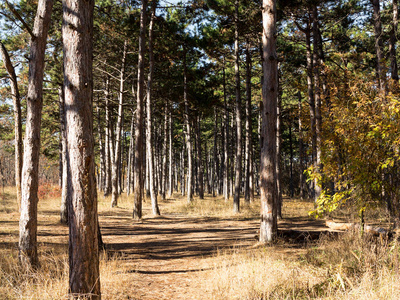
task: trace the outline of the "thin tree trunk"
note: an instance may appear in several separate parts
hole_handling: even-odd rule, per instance
[[[188,160],[187,173],[187,202],[190,203],[192,202],[192,173],[193,169],[192,164],[192,150],[191,131],[189,119],[189,106],[187,94],[187,77],[186,54],[186,50],[184,53],[184,60],[183,58],[184,66],[184,103],[185,107],[184,120],[185,126],[186,144]]]
[[[235,189],[234,194],[233,209],[235,213],[240,212],[240,193],[242,166],[242,139],[241,116],[241,108],[240,85],[239,60],[239,4],[239,0],[235,0],[235,83],[236,107],[235,105],[236,117],[236,144],[235,167]]]
[[[223,170],[224,168],[223,179],[223,191],[225,202],[229,199],[229,160],[228,152],[229,130],[229,113],[227,105],[226,84],[225,63],[225,57],[224,55],[223,62],[223,83],[224,105],[224,127],[225,131],[224,138],[224,163]]]
[[[251,62],[250,45],[249,41],[247,41],[246,50],[246,103],[245,110],[246,116],[245,129],[246,133],[245,148],[245,201],[250,203],[250,184],[251,154],[250,156],[251,148],[252,133],[251,120],[251,70],[252,66]]]
[[[68,149],[66,131],[66,119],[64,87],[62,86],[59,91],[60,113],[60,129],[61,135],[62,153],[61,158],[62,156],[62,193],[61,198],[60,217],[60,221],[63,225],[68,223],[68,164],[67,157]]]
[[[214,127],[214,151],[212,168],[210,165],[211,173],[211,192],[213,197],[215,197],[215,190],[219,188],[216,186],[216,182],[220,183],[219,182],[219,180],[217,182],[216,177],[216,173],[217,174],[219,170],[218,166],[219,166],[218,156],[217,149],[217,141],[218,121],[218,113],[217,108],[214,108],[214,116],[215,120]]]
[[[277,107],[277,119],[276,128],[276,177],[277,187],[276,185],[277,191],[277,203],[276,207],[277,211],[277,219],[282,219],[282,200],[281,169],[282,171],[281,162],[281,139],[282,141],[281,132],[281,126],[282,122],[281,117],[281,99],[280,94],[278,94]],[[278,90],[279,88],[279,76],[278,78]]]
[[[105,140],[105,160],[106,164],[105,177],[105,182],[104,197],[108,196],[111,192],[112,185],[111,184],[111,149],[110,145],[112,144],[111,135],[111,115],[110,100],[109,91],[110,79],[107,75],[105,82],[105,91],[104,89],[105,97],[105,113],[106,117]]]
[[[21,200],[21,210],[19,226],[20,230],[19,241],[19,254],[20,260],[25,267],[38,267],[37,244],[37,212],[39,175],[40,133],[42,109],[43,97],[43,80],[45,60],[45,51],[48,31],[53,4],[53,0],[39,0],[33,30],[34,35],[31,39],[30,48],[29,73],[28,83],[27,102],[26,133],[25,133],[23,167],[22,175]]]
[[[11,91],[13,102],[14,115],[15,155],[15,179],[17,194],[17,200],[18,210],[20,210],[21,204],[21,184],[23,151],[22,130],[22,123],[21,106],[20,97],[17,79],[14,66],[13,66],[9,55],[4,45],[0,42],[0,55],[2,59],[7,72],[10,78],[11,86]]]
[[[118,177],[119,167],[118,169],[121,153],[121,139],[123,112],[124,93],[125,71],[126,60],[127,46],[127,40],[124,41],[122,59],[120,73],[120,85],[119,96],[118,111],[116,128],[115,145],[114,150],[114,156],[112,160],[112,194],[111,207],[115,207],[118,205],[119,189],[118,190],[119,183],[119,175]]]
[[[302,106],[302,100],[301,93],[299,90],[298,95],[298,127],[299,133],[298,137],[299,149],[299,166],[300,170],[299,175],[299,179],[300,195],[301,199],[304,199],[306,195],[305,183],[304,174],[304,150],[303,143],[302,120],[301,116]]]
[[[168,106],[168,117],[169,129],[168,133],[169,145],[169,177],[168,182],[169,180],[168,189],[168,193],[167,197],[170,198],[172,197],[173,187],[173,152],[172,145],[173,147],[172,140],[173,131],[172,124],[172,111],[171,113],[172,108],[170,104]]]
[[[318,51],[319,45],[319,36],[318,11],[317,6],[314,6],[313,11],[313,21],[314,51],[313,55],[314,59],[313,65],[314,77],[314,91],[315,119],[315,125],[316,147],[315,172],[319,174],[323,173],[322,172],[321,151],[322,120],[321,111],[320,73],[320,59]],[[322,188],[321,183],[317,180],[318,175],[314,181],[315,194],[314,195],[314,200],[316,203],[322,192]]]
[[[139,50],[138,65],[138,77],[137,100],[137,112],[136,110],[137,119],[135,131],[135,152],[134,175],[134,200],[133,219],[142,219],[142,198],[144,190],[143,187],[143,122],[144,82],[144,63],[145,41],[145,32],[147,20],[147,0],[142,0],[140,20]]]
[[[397,34],[398,24],[398,0],[393,0],[392,3],[393,9],[393,13],[392,26],[390,34],[390,40],[389,49],[391,64],[391,77],[395,82],[399,82],[398,67],[396,55]]]
[[[204,184],[203,169],[202,154],[201,135],[201,131],[200,129],[201,125],[200,121],[202,117],[198,116],[197,121],[197,131],[196,135],[197,149],[197,161],[198,177],[199,193],[199,197],[200,199],[204,199]]]
[[[309,23],[306,30],[306,49],[307,65],[306,67],[307,79],[308,99],[310,115],[310,120],[311,142],[311,164],[314,165],[316,164],[317,149],[316,132],[315,102],[314,96],[313,73],[313,63],[311,45],[311,31]],[[312,198],[315,198],[315,187],[313,183],[311,186],[311,194]]]
[[[277,201],[276,180],[276,129],[278,85],[277,63],[276,44],[276,4],[275,0],[263,0],[263,33],[262,37],[263,51],[263,102],[262,117],[261,140],[260,183],[261,199],[261,214],[260,237],[260,242],[264,243],[273,241],[276,237],[277,231],[276,205]]]
[[[162,144],[162,200],[166,199],[167,179],[167,172],[168,168],[167,161],[167,157],[168,137],[168,113],[167,115],[168,107],[168,103],[165,104],[164,115],[164,129],[163,136],[164,140]]]
[[[160,215],[159,206],[158,208],[157,198],[154,192],[154,171],[153,152],[152,129],[152,114],[151,110],[152,94],[152,85],[154,65],[153,48],[153,27],[155,15],[155,12],[157,1],[153,1],[149,26],[149,69],[147,87],[147,100],[146,104],[147,116],[147,133],[146,140],[147,156],[147,160],[149,175],[149,187],[152,207],[152,211],[153,215]]]
[[[132,190],[132,164],[133,160],[134,144],[134,138],[133,134],[134,130],[134,113],[132,113],[132,116],[130,128],[130,140],[128,154],[127,176],[127,181],[126,185],[127,189],[127,196],[128,194],[128,197]]]

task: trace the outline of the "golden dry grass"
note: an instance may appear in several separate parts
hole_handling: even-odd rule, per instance
[[[351,233],[337,237],[327,237],[304,248],[291,248],[289,252],[285,243],[267,247],[233,248],[229,250],[219,250],[211,257],[203,257],[204,265],[208,265],[208,271],[198,273],[191,283],[205,299],[376,299],[400,299],[400,290],[397,285],[400,280],[400,248],[396,240],[362,238],[358,233]],[[19,267],[17,246],[18,236],[18,211],[15,201],[15,191],[11,188],[6,188],[0,195],[0,299],[67,299],[68,285],[67,228],[58,223],[59,198],[41,197],[39,204],[39,221],[49,227],[49,239],[39,245],[41,268],[37,271],[26,271]],[[207,196],[202,200],[196,198],[191,204],[186,204],[186,198],[175,194],[174,198],[159,202],[161,213],[165,214],[221,218],[236,220],[257,220],[259,213],[259,205],[258,200],[249,205],[243,204],[241,214],[234,214],[232,210],[232,201],[225,202],[221,197],[214,198]],[[110,255],[102,253],[100,261],[102,293],[103,299],[141,299],[141,294],[136,294],[135,298],[128,298],[135,294],[134,288],[140,285],[142,275],[130,272],[144,262],[129,261],[122,255]],[[104,217],[119,214],[126,218],[131,215],[132,197],[122,196],[119,200],[118,209],[110,208],[111,199],[99,195],[99,213]],[[314,204],[306,201],[285,199],[283,211],[284,217],[305,217]],[[146,200],[144,207],[145,218],[151,218],[150,201]],[[50,236],[56,228],[58,237]],[[185,296],[179,299],[192,299]]]

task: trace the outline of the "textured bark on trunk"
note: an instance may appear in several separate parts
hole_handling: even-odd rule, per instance
[[[149,69],[147,87],[147,100],[146,104],[147,118],[147,133],[146,140],[147,160],[149,175],[149,188],[151,200],[152,207],[152,211],[153,215],[160,215],[160,213],[157,201],[157,197],[154,190],[154,173],[153,148],[152,125],[152,113],[151,109],[152,95],[152,85],[154,65],[153,48],[153,26],[155,17],[156,1],[152,1],[152,8],[149,26]]]
[[[37,267],[38,263],[37,248],[37,222],[38,184],[39,178],[38,174],[40,147],[40,133],[42,109],[43,97],[43,78],[45,61],[45,51],[48,31],[53,4],[53,0],[40,0],[38,4],[30,47],[29,71],[27,101],[27,110],[22,177],[21,200],[21,210],[19,226],[19,253],[22,264],[27,267]]]
[[[72,298],[100,299],[99,246],[99,229],[97,213],[97,194],[95,174],[95,163],[92,110],[93,97],[92,50],[94,0],[63,0],[63,27],[64,61],[64,85],[66,120],[68,152],[68,173],[69,237],[69,264],[70,268],[69,283],[69,293]]]
[[[162,171],[161,169],[162,176],[161,181],[162,191],[161,196],[162,194],[162,200],[166,200],[167,180],[167,169],[168,171],[167,158],[168,138],[168,113],[167,115],[168,107],[168,103],[165,103],[164,114],[163,138],[164,139],[162,145],[162,167],[161,165]]]
[[[133,218],[138,220],[142,218],[142,203],[144,191],[143,182],[144,184],[143,177],[143,125],[144,89],[144,63],[145,41],[145,33],[147,18],[147,7],[148,3],[147,0],[142,0],[140,20],[139,50],[138,65],[138,77],[137,100],[136,116],[135,141],[134,177],[134,199]]]
[[[220,174],[219,171],[219,164],[217,146],[217,141],[218,121],[218,113],[217,108],[214,108],[214,116],[215,120],[214,125],[214,150],[213,161],[211,165],[210,163],[211,175],[211,183],[210,185],[212,196],[215,197],[215,190],[218,189],[219,183],[219,179],[221,178],[216,178],[216,174]]]
[[[112,162],[112,194],[111,207],[116,207],[118,204],[119,188],[118,190],[119,182],[119,175],[118,177],[119,168],[118,168],[120,160],[121,152],[121,145],[122,125],[123,115],[124,93],[125,71],[127,48],[127,40],[124,41],[122,59],[120,73],[120,87],[119,94],[118,111],[116,129],[115,143],[114,152],[114,156]]]
[[[314,92],[313,79],[313,63],[311,45],[311,30],[310,25],[308,22],[305,34],[306,34],[306,50],[307,66],[306,64],[307,81],[308,99],[310,115],[311,147],[312,151],[311,164],[315,165],[317,153],[316,155],[317,150],[316,145],[317,145],[316,138],[316,133],[315,106]],[[311,195],[314,199],[315,191],[315,187],[312,183],[311,191]]]
[[[188,160],[188,164],[187,169],[188,169],[187,176],[187,202],[190,203],[192,202],[192,173],[193,169],[192,164],[192,150],[191,131],[189,119],[189,106],[187,94],[187,77],[186,54],[186,50],[184,53],[184,103],[185,107],[184,120],[185,126],[186,144]]]
[[[105,180],[104,197],[108,196],[111,192],[112,185],[111,182],[111,170],[112,166],[111,159],[111,146],[112,142],[111,135],[111,110],[110,105],[109,92],[110,78],[107,76],[105,80],[105,91],[104,89],[105,97],[105,114],[106,118],[105,123],[106,121],[105,136],[105,164],[106,168],[105,173]]]
[[[197,150],[197,163],[198,175],[199,197],[200,199],[204,199],[204,185],[203,168],[202,155],[201,134],[200,126],[201,126],[200,122],[201,118],[202,117],[198,116],[197,121],[197,126],[196,130],[197,130],[196,136]]]
[[[282,195],[281,174],[281,159],[280,161],[281,153],[281,139],[282,141],[281,132],[281,98],[279,94],[279,76],[278,78],[278,97],[277,112],[276,135],[276,171],[277,193],[277,202],[276,206],[277,210],[277,219],[282,219]]]
[[[228,152],[229,130],[229,113],[227,105],[226,85],[225,62],[225,56],[223,59],[223,84],[224,106],[224,141],[223,139],[224,146],[223,144],[224,150],[223,148],[224,153],[223,180],[223,194],[226,202],[229,198],[229,180],[228,182],[229,174],[229,159]]]
[[[262,115],[261,138],[260,180],[261,208],[260,242],[264,243],[273,241],[276,237],[277,231],[276,204],[277,200],[276,181],[276,123],[278,86],[277,69],[276,38],[276,4],[275,0],[263,0],[263,33],[262,37],[263,53],[263,100]]]
[[[62,86],[59,91],[60,107],[60,121],[61,137],[62,151],[61,155],[62,163],[62,190],[60,212],[60,221],[63,225],[68,223],[68,192],[67,193],[68,187],[68,157],[66,129],[65,102],[64,87]]]
[[[168,119],[169,129],[168,133],[169,147],[169,173],[168,182],[169,180],[168,188],[168,192],[167,197],[170,198],[172,197],[173,187],[173,151],[172,146],[173,148],[172,139],[173,132],[172,123],[172,114],[171,109],[172,109],[170,104],[168,104]]]
[[[235,166],[235,187],[233,205],[233,209],[236,214],[240,211],[240,193],[242,166],[242,139],[241,116],[241,107],[240,84],[239,61],[239,4],[239,0],[235,0],[235,42],[234,46],[235,50],[235,94],[236,102],[235,100],[236,122],[236,143]]]
[[[9,54],[4,45],[0,41],[0,55],[2,59],[10,80],[11,86],[11,92],[13,101],[14,119],[14,136],[15,146],[15,179],[17,194],[17,200],[18,210],[20,210],[21,204],[21,184],[23,151],[22,130],[22,121],[21,110],[20,95],[18,85],[17,78],[14,67],[11,61]]]
[[[250,202],[250,184],[251,154],[250,156],[251,150],[252,131],[251,122],[252,118],[251,117],[251,69],[252,67],[250,49],[250,44],[251,43],[247,42],[246,49],[246,102],[245,111],[246,115],[245,130],[246,131],[245,150],[245,201]]]
[[[132,114],[132,117],[130,127],[130,140],[128,154],[127,176],[127,181],[126,185],[127,189],[127,196],[128,194],[128,197],[132,190],[132,164],[133,160],[134,142],[134,135],[133,137],[134,129],[134,114]]]
[[[314,85],[314,94],[315,116],[315,133],[316,143],[315,147],[316,151],[315,164],[315,171],[320,175],[322,171],[321,154],[321,145],[322,123],[321,108],[320,69],[320,57],[318,52],[319,44],[319,32],[318,11],[317,6],[313,6],[313,40],[314,44],[313,59]],[[314,181],[314,190],[315,188],[314,201],[316,202],[322,193],[322,189],[321,182],[320,183],[317,178]]]

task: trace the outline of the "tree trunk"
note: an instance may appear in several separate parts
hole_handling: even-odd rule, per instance
[[[235,189],[234,194],[233,209],[235,213],[240,213],[240,193],[242,166],[242,139],[241,116],[241,108],[240,85],[239,60],[239,4],[239,0],[235,0],[235,84],[235,92],[236,100],[235,104],[236,118],[236,144],[235,167]]]
[[[311,30],[309,22],[306,29],[306,56],[307,66],[306,64],[307,81],[308,99],[310,115],[310,120],[311,142],[311,165],[315,165],[316,161],[317,151],[316,131],[315,124],[316,120],[315,115],[315,101],[314,97],[313,74],[313,63],[311,45]],[[315,188],[314,184],[311,184],[311,195],[313,199],[315,196]]]
[[[281,163],[281,139],[282,141],[281,132],[281,126],[282,122],[281,115],[281,99],[279,91],[278,91],[277,109],[277,113],[276,134],[276,177],[277,187],[276,185],[277,191],[277,206],[276,204],[277,212],[277,219],[282,219],[282,191],[281,170],[282,172]],[[279,74],[278,76],[278,90],[279,90]]]
[[[14,66],[13,66],[9,55],[4,45],[0,42],[0,55],[2,59],[7,72],[10,78],[11,86],[11,91],[13,102],[14,115],[15,153],[15,179],[17,194],[17,199],[18,211],[21,207],[21,185],[23,149],[22,132],[22,123],[21,106],[20,97],[17,79]]]
[[[250,156],[251,148],[252,133],[251,120],[251,69],[252,67],[250,49],[250,44],[247,40],[246,51],[246,103],[245,110],[246,116],[245,129],[246,133],[245,148],[245,201],[250,203],[250,176],[251,154]]]
[[[152,85],[154,65],[153,48],[153,27],[155,15],[155,12],[157,1],[152,1],[152,8],[149,26],[149,69],[147,87],[147,100],[146,104],[147,118],[147,133],[146,140],[147,160],[149,175],[149,188],[151,200],[152,207],[152,211],[153,215],[160,215],[159,206],[158,208],[157,198],[154,191],[154,170],[153,151],[152,128],[152,113],[151,109],[152,95]]]
[[[320,59],[318,51],[319,45],[319,33],[318,10],[316,4],[313,8],[313,39],[314,45],[313,59],[314,85],[314,89],[315,121],[316,150],[315,167],[315,171],[318,175],[322,173],[321,150],[322,121],[321,110],[321,103],[320,80]],[[317,178],[321,176],[316,176],[316,179],[314,181],[314,190],[315,188],[314,200],[316,203],[322,192],[322,188],[321,183]]]
[[[112,142],[111,135],[111,110],[110,106],[109,91],[110,79],[107,75],[105,82],[105,91],[104,89],[105,97],[105,113],[106,117],[105,140],[105,164],[106,168],[105,173],[105,180],[104,197],[108,196],[111,192],[112,185],[111,184],[111,146]]]
[[[68,154],[68,190],[69,216],[69,262],[70,268],[69,293],[72,298],[79,298],[100,299],[99,249],[98,251],[99,231],[97,212],[97,193],[95,175],[95,162],[93,128],[92,107],[93,93],[92,56],[93,19],[94,1],[86,0],[68,0],[63,2],[63,32],[64,54],[64,84]]]
[[[169,173],[168,182],[169,180],[168,189],[168,193],[167,197],[170,198],[172,197],[173,187],[173,152],[172,145],[173,147],[172,140],[173,131],[172,124],[172,111],[171,113],[172,108],[170,104],[168,106],[168,119],[169,129],[168,133],[169,145]]]
[[[299,133],[298,137],[299,149],[299,166],[300,170],[299,175],[299,181],[300,195],[301,199],[304,199],[306,195],[304,169],[304,151],[302,125],[301,110],[302,112],[302,100],[301,93],[299,90],[298,95],[298,127]]]
[[[66,119],[64,87],[62,86],[59,91],[60,107],[60,127],[61,133],[62,155],[61,153],[62,161],[62,193],[61,198],[60,217],[60,221],[63,225],[68,223],[68,164],[67,157],[68,149],[66,131]]]
[[[197,126],[196,130],[197,130],[196,136],[197,148],[197,162],[198,176],[199,196],[200,199],[204,199],[204,181],[203,170],[202,153],[201,136],[201,132],[200,128],[201,126],[200,122],[201,118],[202,117],[198,116],[197,121]]]
[[[166,101],[165,106],[164,113],[163,140],[164,138],[162,145],[162,184],[161,182],[162,188],[162,200],[166,200],[167,180],[167,172],[168,168],[167,161],[167,157],[168,137],[168,104]]]
[[[226,202],[229,198],[229,159],[228,152],[229,130],[229,113],[227,105],[226,84],[225,63],[225,56],[223,59],[223,83],[224,105],[224,139],[224,163],[223,170],[224,168],[223,179],[223,194]]]
[[[386,73],[384,65],[383,43],[382,34],[382,28],[380,12],[380,0],[370,0],[373,7],[373,21],[375,37],[375,47],[377,60],[376,65],[378,84],[379,88],[381,92],[386,93]]]
[[[186,51],[184,51],[184,60],[183,58],[184,66],[184,100],[185,110],[184,117],[186,141],[187,154],[188,158],[187,175],[187,202],[190,203],[192,202],[192,173],[193,169],[192,164],[192,150],[191,131],[189,119],[189,106],[187,94],[187,76],[186,55]]]
[[[132,164],[133,160],[134,144],[134,134],[133,136],[134,128],[134,113],[132,113],[132,116],[130,128],[130,140],[128,154],[127,176],[127,181],[126,185],[127,189],[127,196],[128,194],[128,197],[132,190]]]
[[[37,212],[39,175],[38,173],[40,150],[40,133],[43,97],[43,82],[45,59],[45,51],[48,31],[53,4],[53,0],[39,0],[33,30],[34,35],[31,40],[30,47],[29,72],[27,99],[27,105],[26,128],[24,146],[24,151],[21,196],[21,210],[19,226],[20,230],[19,241],[19,252],[20,260],[25,267],[38,267],[37,244]]]
[[[122,58],[120,73],[120,85],[119,96],[118,111],[116,129],[114,157],[112,159],[112,194],[111,207],[116,207],[118,204],[119,189],[118,188],[119,182],[118,177],[119,167],[118,169],[121,153],[121,136],[122,126],[123,106],[124,96],[125,68],[126,62],[127,44],[127,40],[125,40],[124,43]]]
[[[391,77],[396,83],[399,81],[398,68],[397,60],[396,55],[397,33],[398,25],[398,0],[394,0],[392,1],[393,11],[393,15],[392,26],[390,34],[390,40],[389,49],[391,64]]]
[[[137,100],[136,118],[135,139],[135,149],[134,172],[134,201],[133,218],[138,220],[142,218],[142,198],[144,190],[143,186],[143,122],[144,82],[144,63],[145,41],[145,33],[147,18],[147,0],[142,0],[140,19],[140,28],[138,58],[138,77]]]
[[[260,237],[260,242],[264,243],[273,241],[277,233],[277,226],[276,205],[277,201],[276,180],[276,134],[277,102],[278,84],[277,65],[276,42],[276,4],[275,0],[263,0],[263,33],[262,37],[263,51],[263,91],[262,95],[263,99],[261,137],[260,183],[261,201],[261,214]]]

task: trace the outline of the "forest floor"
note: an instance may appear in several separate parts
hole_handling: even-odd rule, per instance
[[[102,254],[101,281],[103,299],[222,299],[215,296],[217,288],[213,283],[218,275],[218,268],[221,268],[221,257],[234,252],[248,252],[261,247],[257,242],[259,227],[258,210],[260,205],[256,203],[244,206],[240,215],[227,211],[231,203],[225,203],[224,199],[208,197],[204,200],[197,200],[191,205],[186,205],[185,199],[179,198],[160,201],[162,216],[152,217],[149,200],[144,203],[144,217],[138,223],[131,218],[132,206],[131,199],[125,196],[120,199],[119,207],[111,209],[109,198],[99,197],[99,218],[103,239],[107,249]],[[295,260],[305,253],[314,239],[318,239],[321,233],[329,231],[323,220],[315,220],[307,216],[307,212],[314,204],[305,201],[285,199],[284,219],[279,222],[280,237],[276,245],[262,248],[282,260]],[[48,199],[40,201],[38,223],[38,244],[41,255],[61,255],[66,259],[68,248],[68,227],[59,223],[59,213],[57,201]],[[17,253],[19,215],[11,197],[5,193],[0,199],[0,254]],[[28,299],[35,299],[35,295]],[[56,295],[49,298],[55,299]]]

